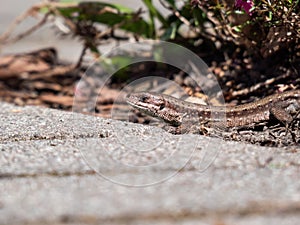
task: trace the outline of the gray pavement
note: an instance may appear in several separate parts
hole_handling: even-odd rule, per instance
[[[0,109],[0,224],[174,224],[300,224],[300,147],[278,148],[268,148],[194,135],[171,135],[158,128],[105,119],[74,113],[36,107],[19,107],[1,102]]]
[[[278,148],[268,148],[233,142],[226,142],[219,139],[193,135],[173,136],[157,128],[60,111],[35,107],[18,107],[5,103],[0,103],[0,224],[158,224],[193,224],[230,225],[300,224],[300,147]],[[51,27],[47,27],[17,43],[2,47],[1,54],[13,52],[31,51],[38,48],[53,46],[57,48],[61,57],[67,60],[76,60],[80,54],[81,48],[77,40],[59,38]],[[11,0],[0,6],[1,22],[0,34],[14,18],[38,0],[23,1]],[[140,7],[140,1],[123,1],[129,6]],[[36,21],[28,20],[24,26],[29,26]]]

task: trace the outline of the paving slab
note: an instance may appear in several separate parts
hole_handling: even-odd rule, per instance
[[[99,118],[81,114],[38,107],[19,107],[5,103],[0,103],[0,224],[215,224],[300,224],[300,146],[294,146],[283,148],[270,148],[241,143],[224,141],[220,139],[188,134],[184,135],[172,135],[158,128],[119,121]]]

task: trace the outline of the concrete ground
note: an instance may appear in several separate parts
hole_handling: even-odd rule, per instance
[[[107,120],[79,114],[35,107],[18,107],[5,103],[0,103],[0,224],[163,224],[258,225],[273,224],[300,224],[300,147],[276,148],[268,148],[233,142],[226,142],[219,139],[193,135],[171,135],[160,129],[146,126],[111,120]],[[59,38],[50,26],[14,44],[2,46],[1,53],[32,51],[39,48],[53,46],[57,48],[61,57],[66,60],[76,61],[82,48],[78,40]],[[0,6],[1,22],[0,34],[7,28],[12,19],[27,9],[38,0],[19,1],[11,0]],[[139,8],[140,1],[126,1]],[[33,25],[37,20],[29,20]]]
[[[300,147],[278,148],[268,148],[194,135],[171,135],[160,129],[136,124],[98,118],[80,114],[35,107],[19,107],[4,103],[0,103],[0,224],[154,224],[231,224],[300,224]]]

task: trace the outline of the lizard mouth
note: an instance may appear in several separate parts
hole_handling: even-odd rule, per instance
[[[130,97],[126,99],[127,103],[131,106],[148,115],[153,116],[157,116],[157,113],[154,112],[156,112],[151,106],[150,108],[148,103],[144,103],[139,101],[132,98],[132,96],[128,96]]]

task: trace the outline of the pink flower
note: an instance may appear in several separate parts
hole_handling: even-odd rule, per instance
[[[236,0],[235,3],[235,7],[238,8],[243,8],[246,12],[247,14],[251,16],[252,14],[253,13],[249,10],[251,10],[253,6],[253,1],[251,0]]]

